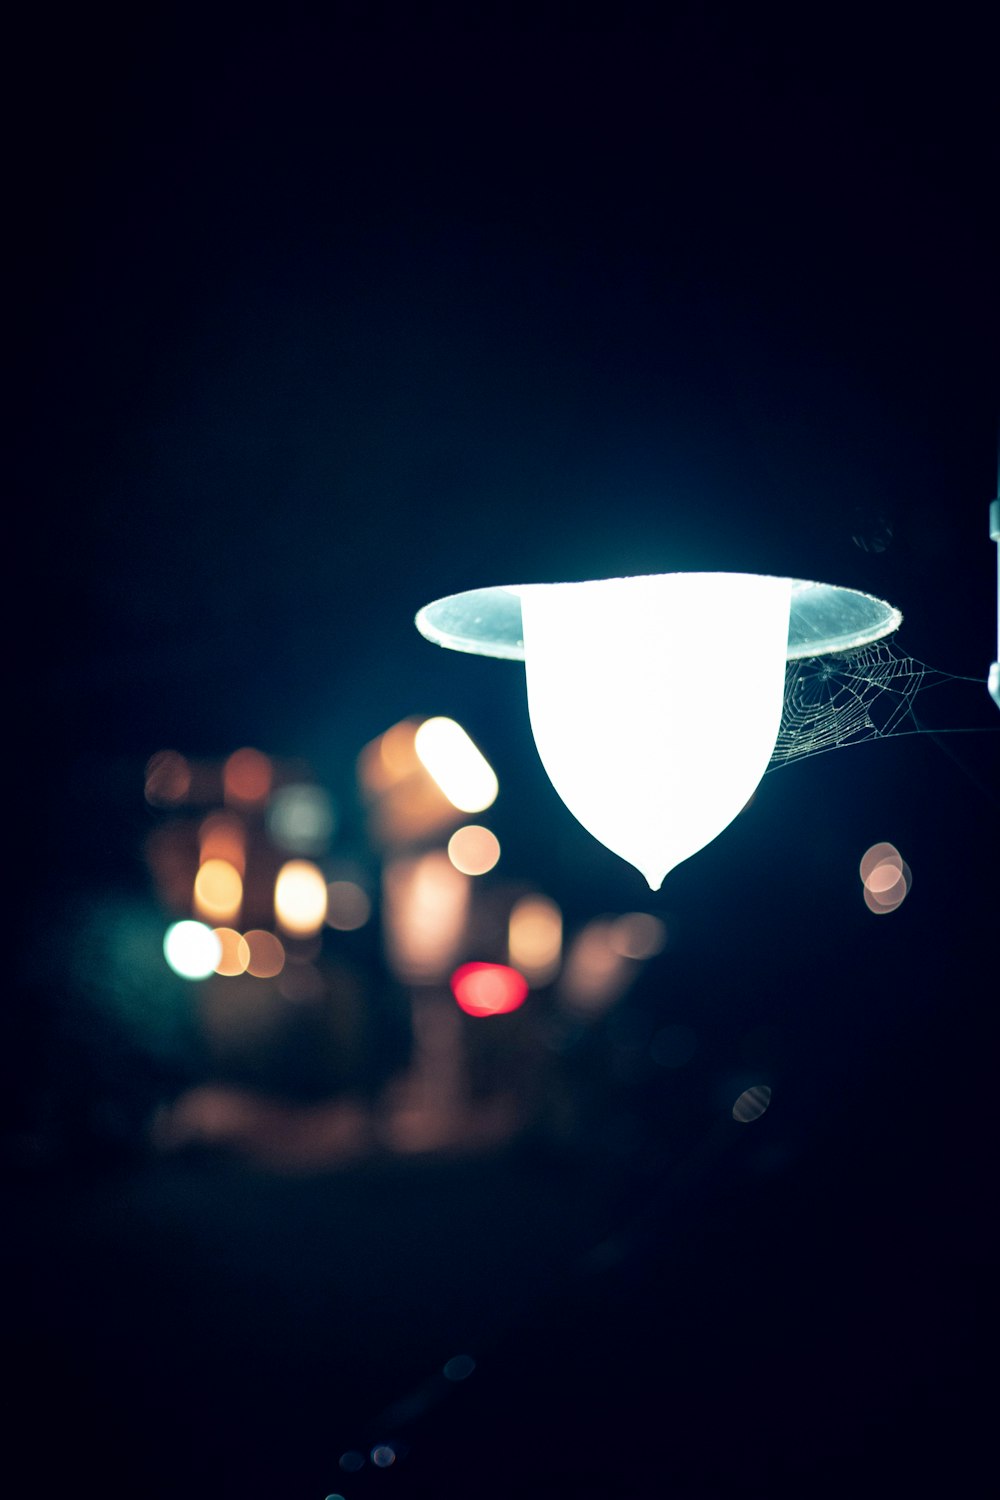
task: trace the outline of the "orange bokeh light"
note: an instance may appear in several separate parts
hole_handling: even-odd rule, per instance
[[[242,878],[238,870],[226,860],[213,857],[202,864],[195,879],[193,904],[196,912],[202,917],[219,922],[234,919],[238,914],[242,903],[243,891]]]
[[[263,929],[253,929],[243,935],[249,950],[249,958],[246,971],[253,976],[262,979],[275,977],[282,971],[285,961],[285,947],[275,935]]]
[[[451,976],[451,989],[458,1005],[467,1015],[482,1017],[509,1013],[519,1008],[528,996],[528,983],[518,971],[507,966],[492,963],[474,962],[462,965]]]
[[[475,876],[485,874],[497,865],[500,855],[500,844],[495,835],[488,829],[479,825],[470,824],[462,826],[452,834],[447,847],[448,856],[454,866],[465,875]]]
[[[269,758],[261,752],[252,748],[244,747],[232,753],[225,763],[223,774],[224,793],[226,801],[249,805],[261,804],[269,796],[273,779],[273,768]]]
[[[219,927],[214,929],[215,936],[219,939],[221,947],[221,956],[214,969],[217,974],[230,977],[238,975],[246,971],[250,961],[250,948],[242,934],[231,928]]]
[[[241,876],[245,873],[246,853],[246,833],[242,821],[234,813],[216,812],[208,816],[202,823],[198,832],[200,863],[204,864],[210,859],[220,859],[227,862],[236,869]]]

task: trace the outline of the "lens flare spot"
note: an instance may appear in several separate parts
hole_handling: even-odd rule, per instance
[[[243,882],[239,872],[227,859],[211,858],[201,865],[194,882],[194,907],[199,915],[217,923],[233,919],[239,914],[243,896]]]
[[[528,983],[519,972],[505,965],[477,962],[461,965],[451,976],[451,990],[460,1008],[471,1016],[482,1017],[509,1013],[519,1008],[528,996]]]
[[[480,813],[493,804],[498,794],[498,782],[494,771],[464,729],[451,718],[435,717],[423,722],[416,733],[414,744],[417,755],[424,767],[451,804],[461,812]]]
[[[277,918],[286,931],[297,936],[307,936],[319,930],[326,919],[328,900],[326,880],[318,867],[307,860],[291,860],[282,867],[276,879],[274,901]]]
[[[170,968],[182,978],[194,980],[207,978],[215,969],[222,955],[222,946],[215,933],[201,922],[190,920],[174,922],[167,930],[163,942],[164,955]]]
[[[285,947],[275,935],[263,929],[253,929],[243,934],[249,950],[249,956],[246,971],[254,977],[262,979],[272,978],[281,973],[285,963]]]
[[[742,1093],[735,1102],[732,1108],[732,1118],[739,1123],[752,1123],[761,1117],[766,1111],[770,1104],[772,1093],[770,1086],[761,1084],[753,1086]]]
[[[890,843],[883,841],[870,846],[861,859],[859,867],[859,873],[863,884],[868,885],[870,877],[879,865],[895,866],[897,869],[901,868],[902,861],[898,850]]]
[[[912,872],[895,847],[887,843],[880,843],[870,847],[862,858],[859,869],[863,885],[863,897],[866,905],[873,914],[882,915],[897,910],[909,892],[912,882]]]
[[[469,876],[477,876],[487,873],[495,867],[500,857],[500,844],[495,835],[488,829],[479,825],[464,825],[451,836],[447,848],[448,856],[456,869]]]
[[[189,792],[192,781],[192,772],[188,761],[176,751],[164,750],[153,755],[147,764],[145,775],[145,798],[152,806],[172,806],[182,802]]]

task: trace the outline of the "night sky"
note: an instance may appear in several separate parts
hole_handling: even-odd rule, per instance
[[[14,110],[9,142],[10,543],[14,688],[8,728],[15,966],[6,1004],[5,1280],[25,1493],[238,1497],[546,1495],[640,1496],[978,1494],[990,1459],[995,1067],[997,717],[984,684],[996,647],[996,554],[986,520],[995,489],[1000,347],[1000,124],[987,26],[955,7],[927,20],[886,10],[621,5],[602,18],[543,4],[523,23],[492,13],[334,4],[256,18],[215,8],[35,16],[9,37]],[[492,818],[507,872],[556,898],[571,925],[637,907],[663,916],[671,942],[568,1069],[594,1108],[570,1140],[519,1137],[504,1151],[285,1174],[225,1153],[157,1153],[148,1134],[157,1107],[205,1075],[164,1055],[73,969],[80,912],[149,913],[143,766],[165,746],[208,761],[245,744],[309,766],[340,802],[347,844],[364,839],[353,769],[360,748],[404,716],[453,715],[487,752],[502,786]],[[936,732],[895,737],[774,769],[739,820],[651,896],[638,874],[576,826],[536,763],[520,667],[437,650],[412,628],[421,604],[464,588],[693,569],[781,573],[869,590],[903,610],[896,650],[960,679],[916,698],[917,718]],[[884,921],[864,908],[856,864],[876,839],[896,843],[913,871],[912,894]],[[677,1022],[699,1037],[692,1065],[672,1073],[643,1061],[656,1028]],[[322,1078],[297,1063],[266,1086],[292,1105],[323,1096]],[[744,1128],[729,1115],[740,1089],[767,1080],[768,1114]],[[398,1460],[351,1473],[338,1458],[393,1438]],[[466,1353],[478,1362],[467,1381],[444,1381],[444,1361]]]

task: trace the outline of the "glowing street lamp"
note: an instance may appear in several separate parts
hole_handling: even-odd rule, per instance
[[[860,648],[893,632],[902,620],[898,610],[862,592],[801,580],[734,573],[676,573],[576,583],[493,587],[450,596],[426,605],[416,616],[417,629],[430,641],[463,652],[525,661],[530,723],[540,757],[556,791],[580,823],[602,843],[638,868],[655,891],[670,870],[713,840],[747,804],[773,753],[781,721],[786,661]]]

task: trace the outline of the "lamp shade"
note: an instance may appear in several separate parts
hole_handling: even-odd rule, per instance
[[[428,639],[457,650],[525,661],[530,722],[539,755],[556,791],[580,823],[602,843],[638,868],[655,891],[670,870],[714,839],[744,807],[767,768],[780,730],[787,659],[858,648],[892,632],[900,622],[899,610],[857,591],[782,577],[717,572],[673,574],[476,590],[435,601],[419,612],[416,625]]]

